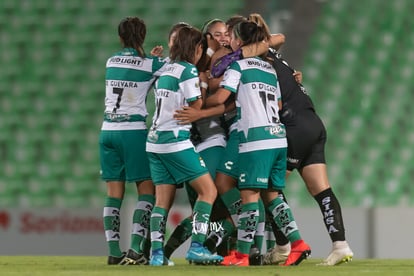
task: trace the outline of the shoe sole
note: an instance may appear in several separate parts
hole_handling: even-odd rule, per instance
[[[151,263],[150,261],[149,265],[152,266],[164,266],[164,264],[156,263]]]
[[[311,250],[306,250],[304,251],[303,251],[298,259],[293,263],[288,265],[283,265],[286,266],[294,266],[298,265],[304,260],[308,258],[311,254]]]
[[[287,259],[289,254],[286,255],[282,257],[274,258],[270,256],[264,257],[263,260],[263,265],[278,265],[284,263]],[[277,259],[276,260],[273,261],[273,259]],[[278,255],[281,256],[283,255]]]
[[[222,259],[204,259],[200,257],[201,258],[196,258],[186,257],[186,260],[190,263],[188,264],[205,265],[214,265],[219,264],[224,260]]]
[[[348,256],[343,257],[339,262],[334,265],[339,265],[344,263],[348,263],[348,262],[352,261],[353,257],[353,256],[348,255]]]
[[[118,264],[121,265],[137,265],[138,263],[137,264],[136,260],[129,258],[125,257],[127,258],[125,258]]]
[[[119,261],[119,265],[148,265],[149,263],[147,259],[145,258],[143,253],[139,253],[138,256],[138,258],[136,259],[129,257],[124,257],[120,263]]]
[[[164,261],[163,263],[157,262],[151,263],[150,261],[149,264],[151,266],[174,266],[175,264],[173,262],[169,261]]]
[[[186,258],[186,259],[190,264],[203,265],[214,265],[219,264],[224,260],[222,259],[209,259],[211,260],[205,259],[196,259]]]
[[[237,262],[235,263],[227,263],[223,264],[223,263],[219,264],[222,266],[251,266],[251,264],[247,263],[243,264],[243,262]]]
[[[326,261],[318,264],[316,265],[320,266],[335,266],[340,265],[342,264],[351,262],[353,260],[353,256],[351,255],[347,255],[345,256],[336,263],[334,264],[328,264]]]
[[[158,257],[156,258],[151,258],[149,262],[148,261],[148,265],[153,266],[175,266],[174,262],[170,261],[168,258],[164,257],[163,256],[163,261],[158,260],[162,257]]]
[[[242,267],[251,266],[249,264],[245,264],[238,263],[234,264],[227,265],[229,266],[233,266]]]
[[[121,262],[122,262],[125,257],[125,255],[124,255],[120,257],[109,257],[107,263],[109,265],[119,265],[120,263]]]
[[[223,261],[221,260],[186,260],[190,263],[188,264],[201,265],[216,265],[221,263]]]

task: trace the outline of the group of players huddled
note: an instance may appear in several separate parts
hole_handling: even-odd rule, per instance
[[[290,67],[277,51],[286,39],[283,34],[272,34],[260,14],[251,14],[247,17],[236,15],[225,21],[215,19],[207,21],[201,30],[183,21],[173,25],[169,33],[168,54],[165,58],[163,46],[155,46],[148,56],[143,49],[146,33],[146,24],[139,17],[127,17],[120,22],[118,28],[122,49],[106,61],[106,90],[104,118],[99,140],[102,177],[107,186],[107,195],[103,213],[104,230],[109,250],[107,263],[111,265],[175,265],[170,259],[173,252],[190,237],[191,242],[185,258],[191,263],[208,265],[241,266],[275,264],[287,266],[297,265],[311,254],[311,248],[302,238],[283,191],[286,179],[293,170],[297,169],[309,191],[320,207],[325,225],[332,242],[332,251],[320,265],[335,265],[352,260],[353,254],[346,240],[340,205],[328,182],[324,149],[326,141],[326,130],[302,84],[302,74]],[[130,247],[125,253],[120,247],[120,211],[125,191],[125,185],[129,182],[136,183],[137,203],[133,214]],[[182,187],[186,190],[193,214],[180,222],[166,242],[165,237],[168,213],[174,201],[176,189]],[[155,108],[150,129],[146,126],[147,109],[146,97],[153,87],[155,98]]]

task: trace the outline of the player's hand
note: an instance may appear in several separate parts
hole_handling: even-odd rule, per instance
[[[220,45],[218,41],[214,39],[212,35],[209,33],[207,33],[206,36],[208,48],[212,49],[213,51],[217,51],[219,49]]]
[[[174,113],[174,118],[179,121],[179,124],[188,124],[198,120],[202,118],[201,114],[201,110],[197,109],[187,106],[183,106],[181,110],[176,110],[175,115]]]
[[[153,56],[162,57],[163,55],[163,46],[159,45],[158,45],[153,48],[152,49],[150,53]]]
[[[293,74],[294,77],[297,83],[301,84],[302,82],[303,76],[301,71],[295,71]]]

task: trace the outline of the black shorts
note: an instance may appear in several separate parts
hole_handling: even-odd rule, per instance
[[[319,163],[326,163],[325,158],[325,147],[327,136],[325,127],[319,116],[311,109],[307,109],[294,114],[294,118],[292,118],[286,126],[288,146],[287,163],[287,169],[292,172],[295,168],[299,170],[308,165]]]

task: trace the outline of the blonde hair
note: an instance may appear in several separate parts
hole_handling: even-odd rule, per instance
[[[265,21],[261,15],[257,13],[251,13],[248,17],[248,21],[256,23],[256,24],[264,30],[266,37],[266,39],[270,39],[271,35],[270,29],[269,28]]]

